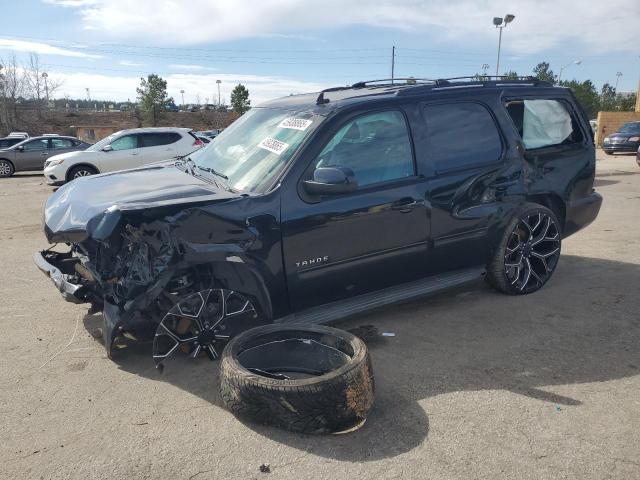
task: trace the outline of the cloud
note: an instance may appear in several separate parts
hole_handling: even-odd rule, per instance
[[[476,39],[493,40],[495,32],[490,22],[493,16],[508,13],[516,14],[516,21],[504,31],[509,40],[505,46],[510,51],[522,53],[534,53],[560,45],[569,40],[577,40],[593,50],[629,50],[629,46],[637,43],[637,20],[640,16],[640,3],[636,0],[610,0],[606,2],[592,2],[578,9],[574,0],[531,0],[516,2],[505,0],[450,0],[446,3],[439,0],[364,0],[348,2],[341,0],[248,0],[241,2],[230,0],[190,0],[188,8],[176,0],[46,0],[51,3],[78,8],[85,28],[100,31],[116,38],[143,39],[158,38],[157,25],[171,25],[162,34],[158,42],[165,44],[193,44],[270,36],[289,36],[313,34],[327,30],[359,25],[387,28],[420,33],[431,32],[439,38],[462,41],[470,45]],[[194,25],[193,12],[198,12],[198,17],[211,23],[210,27]]]
[[[136,62],[127,60],[122,60],[118,62],[120,64],[118,65],[133,67],[138,67],[145,66],[145,63]]]
[[[94,59],[98,58],[102,58],[102,56],[74,50],[65,49],[44,43],[10,39],[0,39],[0,49],[5,50],[28,52],[34,52],[39,54],[65,56],[69,57],[88,58]]]
[[[250,97],[253,105],[275,98],[294,94],[320,90],[327,86],[315,83],[299,81],[283,77],[236,74],[216,74],[176,73],[162,76],[167,82],[168,95],[174,98],[177,103],[182,101],[180,90],[185,90],[185,103],[196,103],[196,97],[200,97],[200,102],[217,103],[218,92],[216,80],[221,80],[221,96],[228,103],[232,89],[240,82],[250,90]],[[80,72],[66,73],[52,69],[49,73],[52,78],[62,81],[62,85],[56,94],[60,96],[68,96],[72,98],[84,98],[86,94],[86,87],[90,87],[92,98],[117,101],[134,100],[136,96],[136,89],[140,82],[140,77],[136,75],[119,75],[115,76]]]

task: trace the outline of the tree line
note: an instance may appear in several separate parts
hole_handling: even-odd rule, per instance
[[[599,91],[591,80],[579,81],[575,79],[569,80],[558,80],[558,76],[550,67],[549,62],[540,62],[533,68],[531,76],[543,81],[559,86],[571,88],[585,111],[590,118],[595,118],[598,111],[634,111],[636,103],[636,93],[625,95],[621,95],[617,92],[615,87],[608,83],[604,84]],[[519,77],[518,73],[514,71],[509,71],[502,74],[506,77],[515,79]],[[480,78],[485,78],[484,74],[476,74],[475,77]]]

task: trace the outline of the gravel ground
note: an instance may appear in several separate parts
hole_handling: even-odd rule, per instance
[[[606,197],[600,216],[590,227],[566,240],[557,273],[541,292],[523,298],[500,295],[480,283],[341,323],[347,329],[368,323],[397,335],[371,344],[377,387],[375,408],[364,427],[352,434],[328,436],[305,436],[240,422],[223,409],[218,391],[217,364],[202,359],[167,368],[162,376],[154,370],[147,344],[116,351],[114,362],[107,359],[103,346],[90,335],[100,323],[100,316],[85,317],[86,308],[63,302],[50,282],[33,266],[32,253],[46,245],[41,229],[41,206],[51,190],[38,175],[21,175],[0,181],[0,280],[4,301],[0,303],[0,320],[4,339],[0,354],[0,478],[57,479],[65,478],[286,479],[399,478],[640,479],[640,170],[631,156],[603,157],[598,163],[597,189]],[[270,463],[271,474],[259,472],[262,463]]]

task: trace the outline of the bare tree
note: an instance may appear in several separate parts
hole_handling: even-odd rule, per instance
[[[17,126],[18,118],[17,106],[19,97],[25,94],[25,81],[23,71],[18,65],[15,54],[5,59],[0,58],[0,123],[4,125],[7,131],[11,131]]]
[[[43,103],[43,99],[48,100],[63,83],[52,77],[50,78],[40,62],[39,54],[31,52],[29,56],[29,62],[24,68],[25,87],[28,95],[32,98],[36,100],[38,111],[40,111],[41,104]]]

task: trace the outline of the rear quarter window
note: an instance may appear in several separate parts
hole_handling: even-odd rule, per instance
[[[501,136],[491,114],[486,107],[480,104],[471,102],[457,102],[444,104],[428,105],[424,108],[424,114],[427,127],[428,147],[428,160],[433,166],[436,173],[476,167],[493,163],[499,161],[502,155],[503,146]]]

